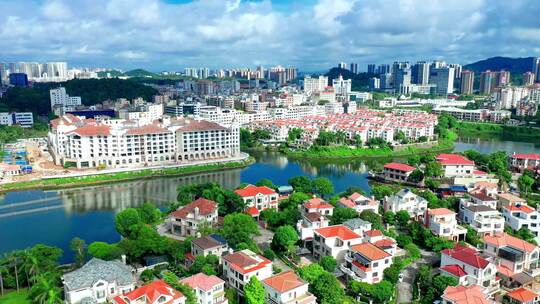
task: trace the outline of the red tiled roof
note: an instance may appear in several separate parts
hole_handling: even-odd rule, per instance
[[[436,159],[443,165],[474,165],[474,161],[472,161],[458,154],[439,154]]]
[[[189,214],[194,212],[195,208],[199,208],[199,214],[204,216],[214,212],[217,208],[217,203],[211,200],[210,200],[204,198],[200,198],[183,207],[171,213],[171,216],[179,218],[184,218]]]
[[[365,257],[371,261],[374,261],[383,259],[391,256],[390,254],[378,247],[368,242],[364,242],[366,243],[363,243],[351,246],[351,249]]]
[[[326,238],[329,238],[336,237],[342,240],[348,240],[352,239],[361,238],[361,236],[354,232],[350,229],[347,227],[343,225],[333,225],[335,226],[330,226],[322,228],[316,229],[314,231],[322,236]]]
[[[260,260],[260,262],[249,256],[245,253],[241,251],[229,254],[223,257],[224,260],[228,261],[230,266],[239,272],[244,274],[249,273],[261,269],[267,265],[272,263],[271,261],[259,255],[257,255]]]
[[[145,125],[140,127],[129,129],[126,133],[126,134],[131,135],[140,135],[149,134],[166,133],[170,132],[170,131],[155,124],[148,124],[150,125]]]
[[[514,272],[505,266],[503,265],[497,265],[497,272],[502,275],[508,278],[512,277],[514,274]]]
[[[414,171],[416,168],[406,164],[392,162],[385,165],[384,164],[384,168],[396,170],[403,171],[407,172]]]
[[[251,197],[255,196],[260,193],[264,195],[270,195],[277,194],[274,190],[265,186],[260,186],[248,185],[242,189],[238,189],[234,191],[242,197]]]
[[[214,275],[209,276],[203,273],[198,273],[191,276],[180,280],[180,283],[186,284],[190,286],[191,288],[195,289],[195,288],[206,291],[210,291],[211,290],[218,285],[224,284],[224,281],[218,277]]]
[[[315,208],[318,209],[332,209],[335,207],[322,199],[320,198],[315,197],[305,202],[304,203],[304,207],[311,209]]]
[[[540,154],[536,154],[532,153],[530,154],[516,153],[511,156],[511,158],[522,159],[527,159],[540,160]]]
[[[518,302],[525,303],[534,301],[535,298],[539,295],[523,287],[520,288],[516,289],[506,294],[509,297],[518,301]]]
[[[69,134],[75,133],[81,136],[106,136],[110,135],[110,127],[106,125],[87,125],[80,127],[68,133]]]
[[[499,233],[492,236],[488,235],[484,236],[484,242],[492,245],[498,248],[509,246],[522,251],[526,252],[530,252],[534,251],[537,247],[536,245],[532,244],[503,232],[504,233]]]
[[[487,175],[487,173],[483,171],[479,170],[475,170],[474,172],[473,170],[473,174],[478,175]]]
[[[450,210],[446,208],[436,208],[434,209],[428,209],[428,213],[431,215],[450,215],[455,214],[455,212]]]
[[[352,200],[348,198],[343,197],[339,199],[338,202],[340,204],[347,208],[354,208],[356,205]]]
[[[489,301],[479,285],[472,285],[470,286],[449,286],[446,288],[442,297],[445,299],[451,300],[453,304],[493,304],[490,300]]]
[[[259,211],[256,207],[253,206],[249,208],[245,212],[253,217],[259,216],[260,212]]]
[[[447,265],[440,268],[440,269],[457,277],[462,277],[466,275],[468,275],[467,274],[461,266],[457,265]]]
[[[534,209],[528,206],[529,205],[520,204],[518,205],[510,205],[503,207],[510,211],[520,211],[528,214],[534,212]]]
[[[370,237],[378,236],[382,236],[382,232],[379,230],[368,230],[364,232],[364,234]]]
[[[478,269],[483,269],[489,265],[489,261],[481,257],[475,249],[458,245],[457,245],[452,249],[445,249],[441,251],[441,254],[444,254],[462,262],[471,266]]]
[[[380,248],[387,248],[394,247],[396,243],[391,239],[389,238],[385,238],[383,239],[372,243],[376,246]]]
[[[281,293],[286,292],[306,284],[306,283],[297,276],[293,271],[289,270],[289,271],[282,272],[264,280],[263,279],[263,284],[264,284]]]
[[[163,304],[170,304],[185,296],[180,292],[175,290],[162,280],[159,280],[138,288],[124,295],[119,295],[112,300],[118,304],[127,304],[132,302],[142,297],[146,298],[144,303],[153,303],[157,301],[161,296],[169,296],[173,298]]]

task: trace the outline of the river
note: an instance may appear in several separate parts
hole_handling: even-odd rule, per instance
[[[125,208],[136,206],[144,202],[151,202],[160,207],[165,207],[175,199],[177,186],[185,184],[208,182],[217,182],[226,187],[233,188],[242,183],[254,183],[263,178],[268,178],[278,185],[284,185],[291,176],[306,175],[312,177],[320,176],[329,178],[334,184],[337,193],[351,186],[357,186],[369,193],[370,189],[366,178],[369,168],[384,161],[363,161],[359,160],[335,161],[318,161],[290,160],[286,157],[277,153],[260,152],[253,154],[257,161],[248,168],[200,174],[182,177],[163,177],[89,187],[48,191],[34,190],[9,192],[0,197],[0,254],[29,247],[39,243],[60,247],[65,251],[63,262],[71,261],[73,257],[69,249],[69,241],[76,236],[85,240],[88,244],[94,241],[115,242],[120,238],[114,228],[114,215]],[[501,150],[509,152],[540,152],[540,147],[528,143],[501,141],[474,141],[470,139],[460,139],[456,145],[456,151],[475,149],[484,153]]]

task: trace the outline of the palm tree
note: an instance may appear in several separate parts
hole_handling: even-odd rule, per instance
[[[58,277],[54,275],[38,275],[36,283],[32,287],[30,292],[31,296],[37,303],[42,304],[57,304],[62,303],[61,290],[57,283]]]
[[[17,252],[13,252],[7,256],[8,266],[9,267],[13,267],[14,269],[15,278],[16,284],[16,288],[17,292],[20,290],[18,274],[18,264],[19,266],[21,260]]]
[[[23,253],[23,261],[21,266],[26,275],[28,286],[29,288],[31,282],[36,280],[36,276],[40,273],[39,268],[39,261],[30,251],[26,250]]]

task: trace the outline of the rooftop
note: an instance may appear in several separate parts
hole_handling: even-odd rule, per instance
[[[352,250],[357,253],[358,253],[371,261],[374,261],[383,259],[391,256],[390,254],[378,247],[368,242],[364,242],[366,243],[363,243],[351,246],[351,250]]]
[[[195,213],[196,210],[198,210],[199,215],[205,216],[211,214],[217,210],[217,203],[211,200],[209,200],[204,198],[200,198],[186,205],[171,213],[171,216],[179,218],[184,218],[191,214]]]
[[[268,195],[277,194],[274,190],[268,187],[264,186],[259,186],[249,185],[245,187],[244,188],[235,190],[236,193],[242,197],[251,197],[255,196],[259,194]]]
[[[459,154],[439,154],[436,158],[438,162],[442,164],[440,165],[474,165],[474,161],[472,161]]]
[[[444,254],[473,267],[479,269],[483,269],[487,267],[490,262],[484,258],[480,256],[479,252],[472,248],[468,247],[461,246],[456,244],[453,249],[445,249],[441,251],[441,254]]]
[[[481,287],[478,285],[472,285],[470,286],[448,286],[445,290],[442,297],[449,300],[454,304],[492,304],[493,302],[487,299],[486,295],[482,291]]]
[[[143,296],[146,302],[136,302],[138,303],[157,303],[158,299],[163,296],[171,297],[171,300],[166,302],[160,302],[158,303],[169,304],[175,303],[175,301],[184,297],[182,293],[170,287],[167,283],[162,280],[158,280],[151,283],[138,288],[126,294],[115,297],[114,301],[119,304],[130,304],[140,300]]]
[[[524,252],[530,252],[534,251],[537,247],[536,245],[532,244],[503,232],[503,233],[498,234],[491,236],[490,235],[484,236],[484,242],[499,248],[509,246]]]
[[[506,294],[509,297],[519,302],[524,303],[531,302],[535,300],[538,296],[539,295],[523,287],[516,289]]]
[[[106,261],[97,258],[93,258],[80,268],[69,273],[64,274],[62,278],[67,290],[74,290],[93,286],[97,281],[102,280],[109,282],[117,282],[117,286],[124,286],[135,283],[135,278],[132,272],[132,267],[129,266],[118,260]]]
[[[407,172],[414,171],[416,168],[406,164],[392,162],[385,165],[384,164],[384,168]]]
[[[191,276],[180,280],[181,283],[189,285],[190,287],[194,289],[196,288],[204,291],[208,291],[212,290],[215,286],[226,283],[221,279],[214,275],[209,276],[203,273],[198,273]]]
[[[316,229],[314,231],[319,234],[325,238],[331,238],[335,237],[340,239],[343,240],[348,240],[352,239],[361,238],[361,236],[354,232],[350,229],[347,227],[343,225],[333,225],[335,226],[330,226],[322,228]]]
[[[286,292],[306,284],[308,284],[298,277],[292,270],[282,272],[264,280],[263,283],[264,284],[281,293]]]

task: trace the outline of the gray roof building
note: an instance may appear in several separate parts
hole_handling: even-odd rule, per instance
[[[67,291],[90,288],[97,282],[101,280],[109,282],[117,282],[117,286],[124,286],[136,283],[136,279],[132,271],[132,267],[125,264],[121,260],[107,261],[95,258],[93,258],[79,269],[61,276]]]

